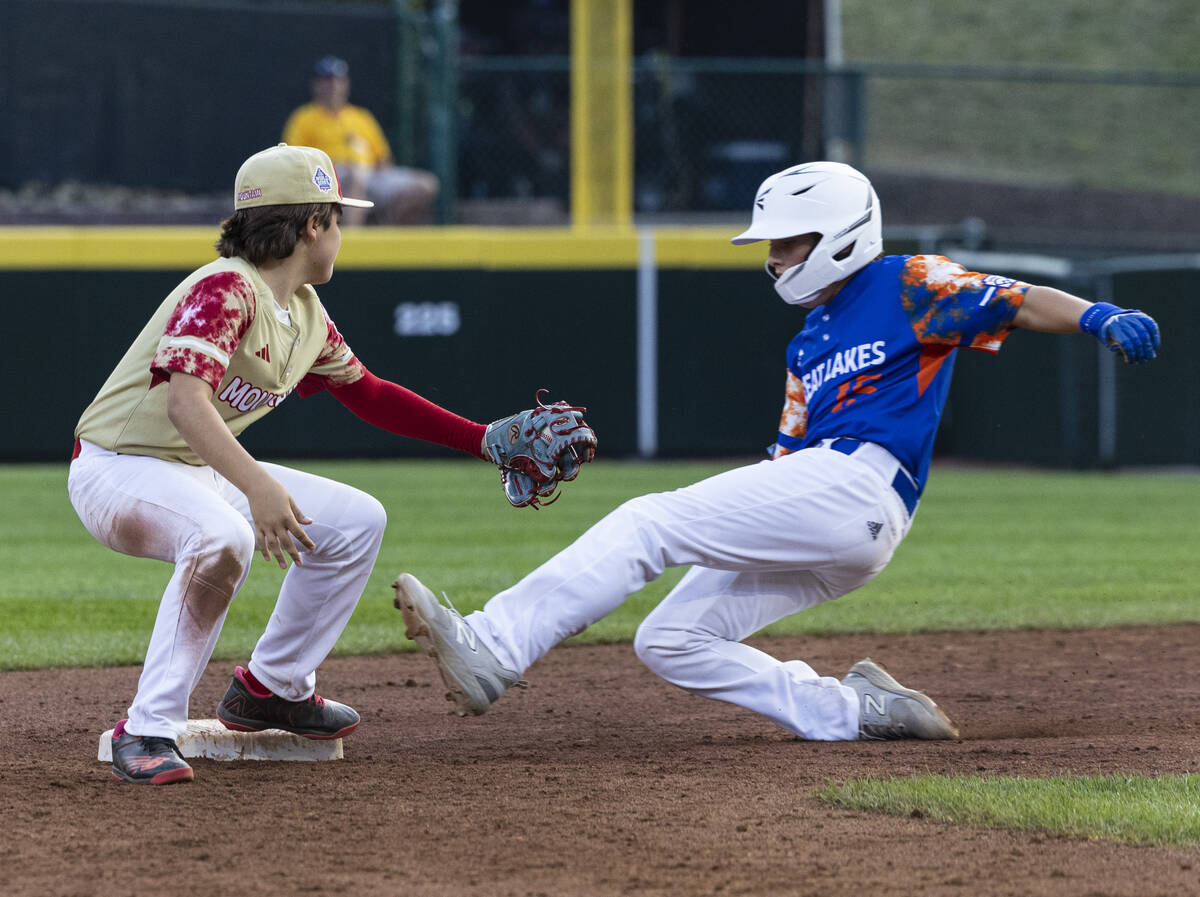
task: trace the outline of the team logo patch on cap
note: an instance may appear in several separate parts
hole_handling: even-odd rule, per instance
[[[316,187],[323,193],[329,193],[333,188],[333,181],[331,176],[322,169],[319,165],[315,170],[313,175],[312,180]]]
[[[254,188],[254,189],[243,191],[237,195],[237,201],[241,202],[262,197],[262,192],[261,188]]]

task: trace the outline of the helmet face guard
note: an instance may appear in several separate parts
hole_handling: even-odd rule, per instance
[[[809,259],[786,269],[781,275],[776,275],[768,262],[764,263],[764,268],[773,281],[776,292],[786,303],[807,308],[813,307],[819,303],[821,295],[827,286],[843,278],[839,275],[823,273],[814,270],[812,253]],[[810,288],[813,283],[823,283],[820,287]],[[813,253],[817,252],[814,246]]]
[[[808,307],[817,304],[824,288],[852,275],[872,261],[882,249],[880,204],[869,180],[855,169],[841,163],[817,162],[792,167],[767,178],[757,190],[750,228],[730,241],[738,245],[765,240],[777,240],[810,233],[819,234],[819,239],[804,262],[789,268],[777,277],[768,265],[767,272],[775,282],[776,291],[786,303]]]

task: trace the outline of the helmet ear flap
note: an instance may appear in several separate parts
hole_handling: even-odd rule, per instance
[[[855,239],[832,256],[835,261],[842,261],[849,257],[853,253],[858,241]]]

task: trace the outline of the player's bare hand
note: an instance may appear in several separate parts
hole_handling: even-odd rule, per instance
[[[281,484],[273,479],[263,483],[251,494],[247,494],[255,527],[256,548],[268,561],[273,557],[282,569],[286,569],[288,556],[298,565],[303,564],[298,543],[310,552],[316,548],[315,544],[301,526],[313,523],[299,508]]]

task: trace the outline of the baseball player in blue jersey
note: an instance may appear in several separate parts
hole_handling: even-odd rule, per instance
[[[557,555],[465,618],[439,603],[428,589],[408,573],[394,583],[409,635],[434,659],[460,713],[483,713],[527,668],[560,641],[588,627],[670,566],[692,568],[639,626],[633,648],[653,672],[687,691],[750,708],[804,739],[832,740],[958,737],[954,725],[928,696],[903,686],[869,658],[855,663],[843,679],[822,676],[800,659],[779,660],[741,641],[784,616],[851,593],[881,572],[908,531],[921,496],[957,350],[965,347],[996,353],[1012,329],[1091,334],[1135,364],[1151,360],[1160,342],[1156,323],[1140,311],[1087,301],[1052,288],[970,271],[941,256],[882,256],[880,204],[867,177],[845,164],[818,162],[791,167],[766,179],[756,193],[751,224],[733,243],[770,242],[766,268],[784,302],[812,309],[786,351],[786,400],[772,459],[729,471],[672,492],[644,495],[622,504]]]

